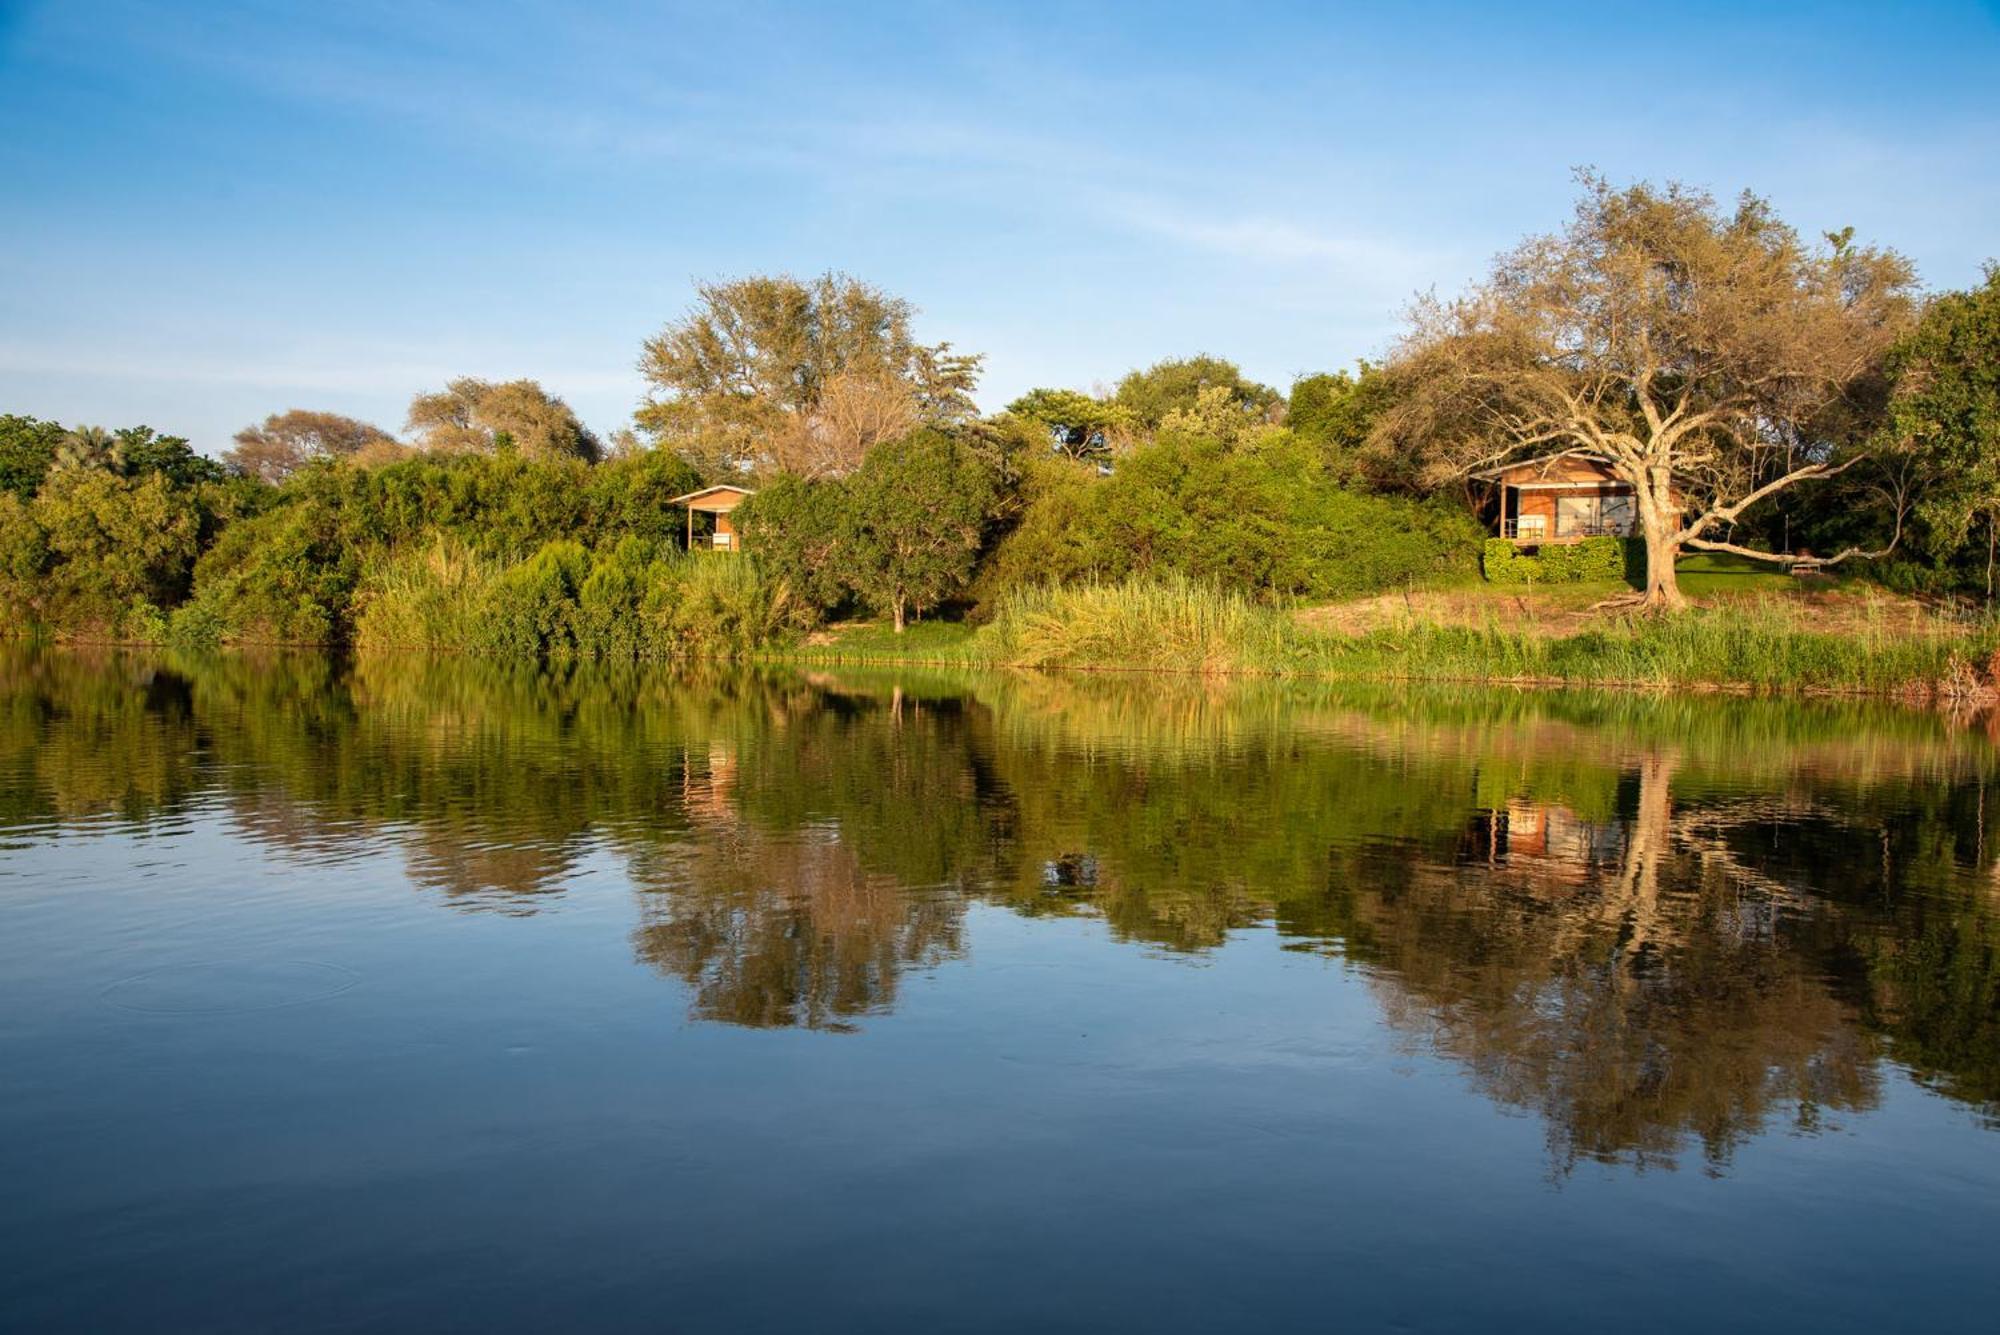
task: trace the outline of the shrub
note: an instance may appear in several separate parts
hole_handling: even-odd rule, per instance
[[[356,550],[341,543],[325,508],[311,505],[288,505],[230,526],[196,564],[191,608],[198,605],[204,610],[194,622],[213,630],[219,642],[325,644],[345,641],[351,630],[352,599],[361,564]]]
[[[1473,574],[1478,547],[1479,527],[1458,505],[1360,494],[1343,488],[1315,445],[1278,430],[1239,448],[1208,440],[1163,439],[1122,459],[1108,478],[1073,464],[1039,466],[1029,471],[1023,516],[995,552],[980,588],[985,602],[1022,587],[1121,580],[1134,575],[1174,576],[1271,600],[1294,598],[1328,599],[1361,595],[1405,584]]]
[[[664,657],[732,657],[783,643],[807,617],[801,605],[780,582],[766,575],[758,561],[752,556],[708,554],[673,558],[655,563],[650,572],[642,614],[654,638],[653,654]]]
[[[46,536],[47,560],[42,579],[45,611],[53,625],[68,634],[133,640],[151,634],[162,608],[176,606],[185,594],[202,524],[199,505],[193,493],[175,487],[164,472],[150,472],[139,478],[126,478],[102,468],[78,466],[52,470],[32,506],[34,521]]]
[[[506,568],[489,585],[472,647],[501,657],[522,660],[571,658],[577,651],[578,592],[591,574],[591,558],[582,546],[572,540],[547,543],[531,559]]]
[[[1634,571],[1644,571],[1645,556],[1643,540],[1601,536],[1584,538],[1574,543],[1541,545],[1536,555],[1527,555],[1514,542],[1503,538],[1488,538],[1484,544],[1482,564],[1485,577],[1490,583],[1506,585],[1557,583],[1602,582],[1631,579]]]

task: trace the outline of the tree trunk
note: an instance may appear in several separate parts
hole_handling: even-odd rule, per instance
[[[892,609],[894,633],[898,635],[903,634],[906,628],[906,603],[904,598],[899,595],[892,599]]]
[[[1649,610],[1664,611],[1684,609],[1687,602],[1678,587],[1675,565],[1679,544],[1673,539],[1679,531],[1681,516],[1673,507],[1670,475],[1666,469],[1653,469],[1635,490],[1647,555],[1647,578],[1643,605]]]

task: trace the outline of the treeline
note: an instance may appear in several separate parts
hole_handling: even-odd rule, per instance
[[[1226,587],[1263,602],[1329,598],[1474,572],[1479,528],[1460,502],[1418,496],[1365,470],[1355,409],[1374,389],[1374,374],[1312,378],[1294,393],[1322,409],[1285,423],[1286,398],[1215,357],[1172,360],[1132,374],[1102,400],[1115,410],[1085,431],[1063,417],[1075,404],[1042,391],[987,419],[938,379],[942,366],[964,386],[977,360],[906,345],[901,307],[849,278],[798,286],[787,319],[811,327],[806,346],[846,368],[794,374],[821,390],[751,415],[738,390],[685,386],[641,415],[653,440],[627,433],[605,446],[539,386],[463,380],[413,401],[404,439],[337,414],[293,410],[246,429],[222,463],[142,428],[113,436],[20,417],[0,418],[0,587],[17,628],[75,640],[330,644],[547,658],[648,658],[747,650],[797,636],[832,618],[874,614],[901,626],[949,607],[979,617],[1019,590],[1161,576]],[[673,499],[719,479],[756,488],[735,517],[749,551],[732,555],[688,548],[688,516]],[[703,290],[718,307],[686,321],[749,320],[768,281]],[[882,319],[857,317],[855,303],[888,303]],[[799,331],[771,328],[760,337],[775,348]]]
[[[1167,359],[1101,389],[1036,388],[988,417],[972,404],[982,359],[915,338],[909,305],[847,275],[754,278],[700,285],[695,306],[642,348],[649,391],[629,427],[602,439],[536,382],[462,378],[413,399],[401,435],[338,414],[295,408],[245,428],[220,462],[143,427],[115,433],[0,416],[0,589],[13,629],[75,639],[335,643],[557,657],[647,657],[758,646],[855,614],[904,624],[945,611],[981,619],[1051,589],[1161,584],[1274,606],[1477,577],[1482,518],[1472,476],[1498,459],[1587,453],[1633,484],[1645,526],[1648,601],[1679,606],[1672,566],[1684,545],[1788,562],[1836,551],[1871,577],[1916,592],[1991,591],[2000,547],[2000,267],[1977,290],[1920,298],[1907,261],[1838,233],[1809,246],[1751,196],[1731,211],[1681,187],[1616,189],[1589,177],[1575,220],[1561,234],[1531,239],[1461,300],[1423,303],[1390,361],[1268,387],[1213,355]],[[691,552],[679,494],[725,481],[756,490],[736,514],[744,556]]]

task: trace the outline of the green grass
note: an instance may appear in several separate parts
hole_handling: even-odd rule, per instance
[[[1763,693],[1832,692],[1949,696],[1994,689],[1989,669],[2000,641],[1995,623],[1938,619],[1915,629],[1895,618],[1834,632],[1802,627],[1797,612],[1781,605],[1735,605],[1668,616],[1608,616],[1580,633],[1556,635],[1506,627],[1450,625],[1415,619],[1353,636],[1304,626],[1287,612],[1185,581],[1131,582],[1019,593],[1001,601],[991,624],[978,628],[926,622],[899,639],[882,626],[855,628],[789,656],[827,662],[928,662],[970,666],[1135,669],[1207,674],[1245,673],[1428,681],[1515,682],[1738,689]]]
[[[1682,557],[1675,566],[1683,593],[1696,597],[1727,593],[1770,593],[1787,594],[1811,586],[1792,576],[1786,568],[1727,553],[1698,553]]]
[[[975,661],[969,650],[976,630],[963,622],[930,620],[910,623],[903,634],[897,636],[890,622],[856,622],[835,626],[815,642],[810,640],[781,654],[785,659],[831,663],[885,661],[964,663]]]

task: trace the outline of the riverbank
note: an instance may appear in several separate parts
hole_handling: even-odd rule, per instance
[[[1989,617],[1964,615],[1861,588],[1717,594],[1682,615],[1657,617],[1597,609],[1607,592],[1580,586],[1523,594],[1481,589],[1420,592],[1286,611],[1184,584],[1132,584],[1036,592],[1005,599],[987,624],[920,623],[898,638],[885,624],[853,623],[827,628],[793,646],[758,657],[830,664],[921,664],[989,668],[1018,667],[1653,688],[1737,692],[1881,695],[1917,702],[1989,703],[2000,696],[2000,630]]]
[[[2000,704],[2000,620],[1970,609],[1897,596],[1868,584],[1776,580],[1724,584],[1700,593],[1685,613],[1655,617],[1606,606],[1623,585],[1502,588],[1480,584],[1430,588],[1305,607],[1280,608],[1185,581],[1159,580],[1020,591],[1000,599],[980,619],[915,621],[901,636],[879,620],[815,625],[800,618],[784,587],[742,562],[692,562],[675,579],[587,580],[474,578],[477,564],[424,561],[422,578],[382,587],[364,603],[352,651],[362,657],[461,656],[505,663],[730,660],[810,664],[1042,669],[1511,685],[1607,687],[1752,694],[1876,696],[1917,704]],[[67,643],[171,644],[194,651],[221,647],[184,613],[163,636],[57,635]],[[220,645],[314,647],[274,637],[224,639]],[[537,561],[524,574],[547,574]]]

